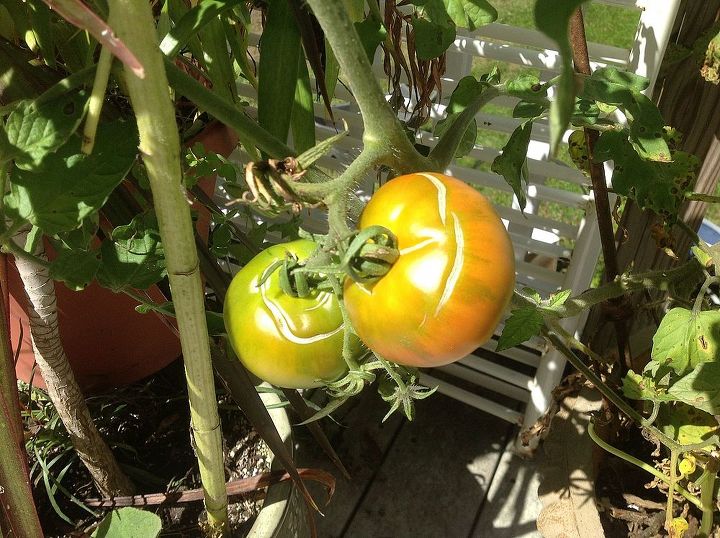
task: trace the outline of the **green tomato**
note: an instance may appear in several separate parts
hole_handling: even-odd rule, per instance
[[[346,372],[347,366],[342,356],[344,327],[341,313],[336,296],[329,292],[313,290],[308,297],[300,298],[285,294],[281,288],[279,271],[275,271],[260,285],[273,264],[284,259],[289,252],[303,262],[316,250],[316,244],[308,240],[298,240],[268,248],[252,259],[234,278],[229,287],[224,304],[224,320],[230,342],[237,355],[246,368],[258,377],[276,386],[288,388],[312,388],[337,379]]]

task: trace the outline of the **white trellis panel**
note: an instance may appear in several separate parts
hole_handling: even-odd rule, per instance
[[[547,122],[537,121],[533,128],[528,157],[529,178],[527,211],[522,215],[517,205],[495,205],[515,244],[517,288],[532,287],[545,296],[561,288],[578,293],[589,287],[600,251],[600,243],[591,191],[585,189],[580,193],[564,188],[562,184],[587,185],[590,181],[578,170],[548,156],[549,131]],[[533,338],[524,345],[501,352],[494,352],[497,336],[481,349],[457,363],[422,374],[421,381],[430,386],[438,386],[440,392],[523,427],[530,427],[548,409],[552,390],[561,379],[565,365],[565,358],[539,338]],[[460,79],[470,74],[474,59],[485,58],[540,70],[545,80],[560,70],[560,58],[552,41],[538,31],[500,24],[491,24],[471,32],[459,32],[447,55],[447,70],[443,77],[443,100],[433,107],[431,118],[441,119],[450,95]],[[625,68],[647,77],[654,83],[681,0],[594,0],[598,3],[640,10],[639,21],[632,49],[624,49],[601,43],[589,43],[589,54],[593,68],[609,65]],[[350,163],[362,147],[362,119],[350,93],[342,85],[338,85],[335,98],[345,102],[334,110],[336,121],[346,121],[350,132],[319,165],[338,170]],[[455,163],[445,171],[481,188],[503,193],[512,192],[501,176],[482,170]],[[510,117],[482,112],[477,115],[478,128],[508,134],[521,122]],[[548,218],[542,208],[550,204],[575,209],[578,219],[571,222]],[[335,126],[328,125],[323,105],[316,102],[317,135],[320,140],[337,133]],[[469,157],[490,164],[502,148],[476,146]],[[566,331],[577,332],[583,328],[585,316],[563,320]],[[416,143],[432,147],[437,141],[429,132],[420,131]],[[512,108],[518,99],[500,96],[491,103]],[[381,54],[377,53],[373,67],[379,79],[384,80]],[[248,86],[239,86],[240,94],[254,99],[253,89]],[[323,227],[314,214],[307,223],[310,228]],[[367,197],[368,186],[357,194]]]

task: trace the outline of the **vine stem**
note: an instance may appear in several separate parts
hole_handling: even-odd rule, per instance
[[[677,466],[679,453],[676,449],[671,449],[670,460],[670,477],[668,483],[667,481],[669,487],[667,495],[666,513],[665,526],[668,533],[671,533],[673,517],[674,491],[679,485],[677,482]],[[700,507],[702,510],[702,505],[700,502]]]
[[[556,320],[542,327],[542,332],[559,351],[567,358],[569,362],[589,380],[605,398],[636,423],[649,431],[663,444],[671,450],[683,451],[684,447],[666,435],[641,415],[610,387],[580,358],[572,350],[574,338],[563,329]]]
[[[697,261],[693,259],[676,268],[665,270],[657,270],[634,274],[624,274],[619,276],[614,280],[599,287],[588,290],[574,297],[567,299],[564,304],[552,308],[552,314],[559,318],[573,317],[593,306],[612,298],[621,296],[632,291],[638,291],[648,288],[663,290],[668,290],[673,283],[680,282],[691,278],[696,274],[700,274],[701,268]],[[513,303],[519,307],[535,305],[532,301],[516,290],[513,297]]]
[[[665,474],[641,460],[634,457],[607,443],[599,437],[595,431],[593,422],[591,421],[588,426],[588,434],[595,443],[606,451],[644,470],[669,485],[672,481]],[[690,502],[700,509],[704,511],[703,504],[697,497],[678,484],[676,484],[676,488],[679,493]]]
[[[165,254],[167,269],[175,307],[188,386],[192,430],[199,467],[209,525],[214,534],[227,532],[227,503],[221,433],[205,314],[204,296],[190,210],[182,183],[180,144],[163,58],[158,46],[156,30],[150,5],[144,0],[110,0],[111,20],[117,35],[126,43],[132,44],[133,51],[145,68],[145,79],[140,79],[131,70],[125,69],[125,79],[138,125],[140,148],[148,173]]]
[[[700,313],[702,306],[703,301],[706,294],[710,286],[717,281],[717,277],[712,276],[705,272],[706,277],[697,296],[693,305],[692,312],[694,316]]]
[[[720,196],[717,196],[703,193],[695,192],[685,193],[685,199],[693,201],[698,201],[710,203],[720,203]]]

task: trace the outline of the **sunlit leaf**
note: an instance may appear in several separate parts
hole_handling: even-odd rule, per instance
[[[501,335],[497,344],[496,351],[500,351],[508,349],[527,341],[534,336],[538,335],[543,324],[543,319],[542,315],[536,307],[524,307],[512,311],[511,315],[506,321]]]
[[[502,154],[495,158],[491,166],[492,171],[503,176],[505,180],[512,188],[518,200],[521,210],[526,206],[526,196],[522,183],[528,184],[529,174],[527,167],[527,153],[533,124],[532,120],[528,120],[516,128],[503,149]]]

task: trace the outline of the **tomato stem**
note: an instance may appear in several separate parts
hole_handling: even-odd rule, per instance
[[[609,444],[600,438],[595,431],[594,424],[591,420],[588,426],[588,434],[595,443],[606,451],[622,459],[627,462],[640,468],[651,474],[665,483],[669,485],[672,479],[654,467]],[[701,500],[681,486],[676,484],[677,491],[690,502],[700,509],[704,509]]]

